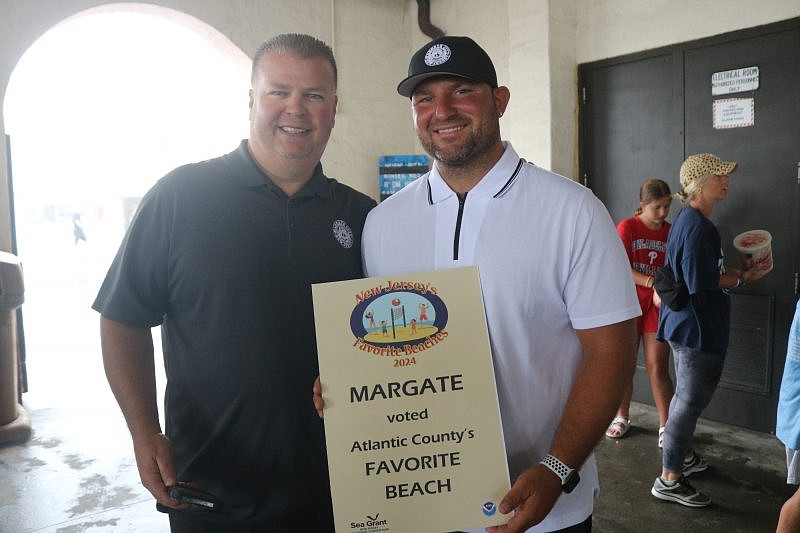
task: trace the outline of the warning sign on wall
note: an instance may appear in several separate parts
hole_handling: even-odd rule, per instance
[[[728,94],[747,91],[756,91],[759,87],[759,67],[754,66],[712,73],[712,95]]]
[[[713,101],[713,129],[723,129],[747,127],[754,126],[754,98],[730,98],[728,99],[720,99]]]

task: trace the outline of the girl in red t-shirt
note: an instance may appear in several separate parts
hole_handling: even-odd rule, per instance
[[[653,289],[654,273],[665,264],[666,243],[670,225],[666,220],[671,204],[671,193],[668,184],[658,179],[648,179],[640,189],[640,205],[634,216],[620,222],[617,228],[630,262],[643,316],[638,318],[637,327],[638,333],[637,344],[643,339],[646,365],[659,417],[659,448],[662,443],[662,434],[667,421],[669,406],[675,388],[669,374],[669,344],[655,340],[659,316],[660,300]],[[630,426],[630,404],[634,385],[630,382],[626,386],[617,414],[605,434],[610,438],[620,438],[626,434]]]

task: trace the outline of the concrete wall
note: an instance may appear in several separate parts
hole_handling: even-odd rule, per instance
[[[432,0],[431,21],[450,35],[470,35],[484,46],[495,62],[500,83],[510,86],[512,95],[509,110],[500,123],[504,137],[512,141],[522,157],[575,179],[577,171],[577,103],[576,70],[578,64],[800,16],[800,3],[796,0],[653,0],[638,2],[619,0]],[[290,31],[313,33],[334,46],[340,68],[340,105],[337,124],[323,161],[329,174],[377,197],[377,157],[382,154],[422,152],[413,134],[408,101],[395,94],[395,86],[405,72],[410,55],[429,39],[418,30],[416,0],[375,0],[264,0],[257,2],[246,0],[160,0],[133,6],[166,7],[186,14],[181,20],[213,39],[227,39],[249,55],[269,35]],[[54,24],[91,7],[115,8],[100,0],[6,0],[0,4],[0,102],[4,98],[6,86],[15,64],[28,47]],[[10,251],[9,203],[7,193],[6,155],[4,147],[0,149],[0,250]],[[0,115],[0,134],[6,132]]]
[[[643,1],[616,0],[577,0],[577,63],[588,62],[697,39],[766,24],[800,16],[800,2],[796,0],[650,0]]]
[[[551,168],[550,161],[552,146],[550,132],[551,118],[550,92],[551,84],[551,73],[549,67],[550,45],[549,4],[548,0],[509,0],[508,12],[514,14],[508,18],[509,45],[508,78],[501,78],[500,83],[508,85],[511,92],[509,107],[503,119],[506,138],[511,141],[520,156],[546,168]]]
[[[411,30],[416,27],[416,2],[399,2],[395,0],[336,0],[333,25],[335,37],[335,49],[339,70],[339,105],[335,128],[323,161],[327,172],[338,179],[378,199],[378,155],[423,153],[415,144],[416,138],[412,129],[407,100],[396,94],[396,85],[405,76],[411,49]]]

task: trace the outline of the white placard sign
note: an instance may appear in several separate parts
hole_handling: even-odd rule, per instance
[[[754,98],[731,98],[727,99],[718,99],[713,102],[713,129],[724,129],[754,126]]]
[[[325,430],[335,524],[337,533],[383,533],[438,532],[502,525],[510,519],[497,508],[510,486],[493,366],[478,270],[475,266],[404,275],[317,284],[312,286],[322,391],[325,402]]]
[[[753,91],[759,88],[759,67],[755,66],[752,66],[743,68],[713,73],[711,78],[712,86],[712,95],[718,95],[729,94],[747,91]]]

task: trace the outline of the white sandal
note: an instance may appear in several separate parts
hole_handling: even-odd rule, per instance
[[[630,420],[622,417],[615,417],[610,424],[605,434],[607,438],[617,439],[622,438],[628,431],[631,425]]]

